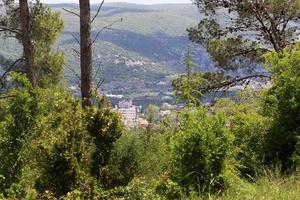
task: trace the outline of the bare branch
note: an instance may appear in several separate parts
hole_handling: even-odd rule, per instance
[[[234,86],[238,84],[239,83],[244,83],[252,79],[258,78],[271,80],[271,76],[267,75],[259,74],[255,74],[257,75],[251,75],[239,78],[234,78],[230,80],[225,81],[218,83],[204,86],[199,88],[201,92],[202,91],[207,92],[217,91],[223,88],[229,88]]]
[[[93,78],[94,79],[96,79],[98,75],[101,70],[101,66],[102,62],[100,62],[98,66],[97,70]]]
[[[0,32],[9,32],[17,35],[21,35],[21,31],[18,29],[13,29],[8,27],[2,26],[0,26]]]
[[[71,66],[67,65],[66,64],[67,69],[68,69],[76,76],[79,81],[81,80],[81,76],[78,74],[77,73]]]
[[[108,30],[112,28],[111,27],[115,24],[119,22],[122,22],[123,20],[123,18],[116,20],[110,24],[106,26],[99,30],[94,39],[92,43],[92,45],[96,42],[100,35],[104,30]]]
[[[95,19],[96,19],[99,14],[102,7],[105,1],[106,0],[102,0],[101,4],[99,6],[97,11],[95,15],[91,21],[91,23],[93,23]]]
[[[96,90],[98,90],[103,84],[105,80],[106,79],[99,79],[99,80],[96,85]]]
[[[76,54],[79,58],[80,54],[80,53],[77,49],[73,48],[72,49]]]
[[[63,10],[78,17],[80,17],[80,15],[73,11],[63,8],[62,7]]]
[[[99,78],[98,83],[97,81],[96,88],[94,89],[98,90],[102,85],[104,81],[104,79],[103,78]],[[100,62],[98,66],[97,70],[93,78],[95,81],[97,77],[101,70],[101,66],[102,62]]]
[[[13,69],[16,65],[18,63],[22,61],[23,61],[24,58],[19,58],[21,59],[18,59],[10,65],[8,69],[3,73],[0,79],[1,87],[2,90],[5,86],[4,80],[7,74],[13,70]]]
[[[80,41],[79,40],[74,34],[70,33],[70,35],[74,38],[76,42],[80,45]]]

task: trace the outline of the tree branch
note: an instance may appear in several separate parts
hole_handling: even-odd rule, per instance
[[[72,33],[69,34],[74,38],[76,42],[80,45],[80,43],[79,39]]]
[[[63,8],[62,7],[63,10],[78,17],[80,17],[80,15],[73,11]]]
[[[96,42],[102,32],[107,29],[111,29],[111,27],[115,24],[119,22],[122,22],[123,20],[123,18],[116,20],[110,24],[106,26],[99,30],[94,39],[92,43],[92,45]]]
[[[96,19],[100,12],[103,5],[105,1],[106,0],[102,0],[101,4],[100,4],[96,13],[94,17],[92,18],[91,23],[93,23],[95,19]]]
[[[249,80],[252,79],[258,78],[271,80],[271,76],[260,74],[256,74],[258,75],[251,75],[239,78],[235,78],[231,80],[229,80],[219,83],[202,87],[200,87],[200,91],[209,92],[210,92],[222,89],[223,88],[227,88],[232,87],[238,83],[244,82]]]
[[[8,27],[2,26],[0,26],[0,32],[9,32],[17,35],[21,35],[21,31],[18,29],[13,29]]]
[[[5,86],[4,79],[9,72],[13,70],[12,69],[16,66],[17,63],[23,61],[24,58],[19,58],[21,59],[18,59],[10,65],[8,69],[3,73],[0,79],[1,87],[2,90]]]
[[[104,82],[104,79],[100,77],[96,85],[96,88],[95,89],[97,90],[101,87]],[[99,63],[99,64],[96,72],[93,79],[96,80],[97,77],[101,70],[101,66],[102,62]]]
[[[80,53],[77,49],[73,48],[71,49],[76,53],[77,57],[80,57]]]
[[[67,69],[68,69],[76,76],[79,81],[81,80],[81,76],[78,74],[76,72],[73,68],[67,65],[66,64]]]

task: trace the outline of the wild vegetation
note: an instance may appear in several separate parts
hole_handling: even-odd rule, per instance
[[[92,48],[90,26],[95,16],[91,15],[88,1],[80,1],[81,13],[77,15],[81,20],[81,50],[78,54],[82,62],[81,84],[86,84],[81,90],[81,99],[75,98],[69,89],[62,75],[64,56],[63,52],[54,52],[52,47],[64,25],[59,13],[40,3],[28,4],[26,0],[20,0],[20,6],[8,1],[3,1],[7,13],[1,17],[0,30],[4,37],[15,37],[22,44],[24,53],[22,57],[16,61],[3,58],[7,65],[1,79],[0,108],[0,199],[64,199],[68,200],[79,199],[196,199],[299,199],[300,185],[300,43],[293,38],[298,38],[298,29],[293,25],[299,21],[300,1],[233,1],[195,1],[201,12],[207,12],[207,17],[197,27],[189,29],[191,40],[205,45],[222,70],[244,66],[263,65],[269,72],[264,74],[253,73],[246,77],[236,77],[225,75],[225,71],[202,73],[193,71],[193,58],[188,51],[185,61],[187,74],[177,76],[173,83],[174,92],[185,107],[159,119],[156,116],[158,108],[152,104],[147,110],[146,117],[149,122],[148,126],[132,129],[126,128],[119,115],[112,108],[107,98],[98,94],[92,80],[92,56]],[[202,103],[202,96],[208,92],[226,89],[239,84],[246,87],[231,99],[227,98],[216,99],[208,106]],[[223,27],[215,20],[218,12],[225,9],[230,19],[235,20],[233,31]],[[261,88],[247,88],[253,78],[257,81],[262,78],[270,81],[270,86]],[[255,32],[262,41],[259,45],[255,39],[244,39],[239,33]],[[30,15],[27,21],[22,18],[25,12]],[[239,56],[224,56],[225,51]],[[217,34],[212,35],[211,29],[215,30]]]

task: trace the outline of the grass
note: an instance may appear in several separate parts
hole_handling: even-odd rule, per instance
[[[218,197],[212,196],[205,198],[194,197],[188,199],[195,200],[202,200],[206,199],[213,200],[300,200],[300,174],[295,175],[291,176],[287,176],[283,177],[277,174],[271,173],[266,173],[266,175],[257,180],[255,183],[243,183],[237,184],[228,189],[222,196]]]

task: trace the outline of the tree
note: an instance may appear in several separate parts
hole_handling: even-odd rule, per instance
[[[154,131],[155,124],[159,119],[159,110],[160,110],[158,106],[151,104],[147,107],[147,109],[145,115],[146,119],[148,122],[148,124],[145,130],[144,134],[146,139],[146,143],[149,144],[150,144],[150,140],[152,135]]]
[[[35,51],[34,56],[35,60],[34,64],[38,87],[47,88],[57,85],[61,82],[63,76],[63,72],[64,56],[61,52],[51,50],[54,43],[58,38],[64,27],[64,23],[61,17],[59,12],[52,11],[49,7],[38,2],[32,6],[31,11],[32,18],[31,22],[32,26],[32,36],[35,46],[34,44]]]
[[[149,123],[154,124],[156,121],[157,123],[157,121],[159,117],[159,107],[153,104],[151,104],[147,107],[146,114],[146,119]]]
[[[81,73],[81,87],[82,103],[83,107],[91,106],[92,104],[92,99],[91,101],[92,93],[92,51],[91,30],[91,21],[90,4],[90,0],[79,0],[80,8],[80,51]]]
[[[92,103],[92,97],[93,92],[99,88],[103,82],[102,78],[96,82],[98,82],[93,89],[93,79],[92,74],[93,72],[92,47],[99,38],[101,34],[104,30],[109,29],[116,23],[124,19],[117,20],[106,26],[105,26],[98,31],[92,41],[91,38],[91,26],[92,24],[99,14],[104,3],[104,0],[100,4],[95,15],[91,19],[91,11],[90,0],[79,0],[80,14],[66,9],[63,10],[74,15],[80,18],[80,42],[76,37],[75,39],[80,45],[80,54],[75,49],[75,53],[80,55],[81,71],[81,77],[80,75],[81,83],[81,89],[82,107],[91,107]],[[100,68],[97,69],[96,76],[100,69]]]
[[[223,73],[219,73],[217,74],[209,72],[203,73],[193,72],[193,61],[191,53],[191,47],[189,47],[187,54],[185,58],[185,65],[187,73],[182,75],[179,75],[177,78],[173,80],[172,85],[175,91],[175,94],[178,100],[184,102],[189,106],[197,106],[201,105],[201,100],[202,96],[206,93],[214,90],[218,81],[223,80],[226,78]]]
[[[295,43],[300,33],[296,24],[300,21],[300,1],[298,0],[241,0],[193,0],[198,7],[200,12],[204,14],[204,18],[199,22],[198,26],[188,29],[190,40],[203,45],[207,48],[213,59],[221,70],[234,70],[242,68],[246,69],[250,75],[246,77],[236,77],[229,80],[224,80],[218,81],[215,88],[218,89],[233,85],[237,83],[246,82],[252,78],[270,78],[269,75],[253,73],[257,65],[261,64],[263,60],[263,54],[273,50],[280,52],[286,47]],[[207,87],[208,92],[212,87]]]
[[[296,0],[268,0],[264,1],[258,0],[253,1],[251,0],[224,0],[214,0],[210,1],[206,0],[195,0],[195,2],[201,12],[205,14],[205,18],[201,20],[197,27],[191,28],[189,30],[189,35],[191,40],[207,45],[210,51],[214,49],[211,45],[215,45],[219,47],[223,46],[227,43],[233,44],[232,48],[236,48],[234,52],[227,52],[230,53],[234,53],[232,59],[235,59],[240,56],[253,56],[255,52],[258,53],[274,49],[277,52],[294,43],[299,33],[297,26],[294,22],[299,22],[300,10],[300,1]],[[216,44],[216,42],[224,42],[225,44]]]
[[[34,4],[31,4],[29,11],[29,17],[28,21],[30,28],[30,45],[34,51],[33,54],[33,74],[36,86],[45,87],[51,87],[59,83],[62,77],[63,66],[64,60],[63,55],[59,52],[52,52],[51,48],[54,43],[63,29],[63,22],[60,16],[59,12],[55,12],[38,1]],[[6,15],[1,17],[0,31],[5,33],[4,37],[15,37],[20,43],[24,44],[24,37],[22,36],[21,25],[23,20],[20,14],[20,8],[15,6],[12,1],[6,3]],[[25,53],[29,53],[24,47],[25,63],[23,63],[23,56],[15,61],[7,63],[6,71],[2,77],[2,87],[5,87],[5,83],[3,79],[8,75],[10,71],[23,71],[24,68],[27,73],[29,71]]]
[[[199,105],[199,100],[202,95],[201,91],[195,90],[194,89],[196,84],[196,85],[200,84],[201,80],[199,79],[195,79],[195,73],[193,73],[193,68],[194,66],[192,57],[191,52],[191,46],[189,46],[187,53],[185,57],[184,62],[186,70],[187,73],[183,75],[178,76],[173,82],[172,84],[175,91],[175,95],[176,95],[178,100],[181,101],[185,101],[188,106],[193,105]],[[195,84],[195,80],[197,80],[197,81]]]
[[[31,22],[30,24],[31,19],[29,10],[28,1],[26,0],[19,0],[20,13],[21,25],[21,34],[25,59],[25,66],[27,74],[27,76],[31,83],[34,88],[36,85],[36,79],[34,69],[34,48],[32,42],[32,37]]]

